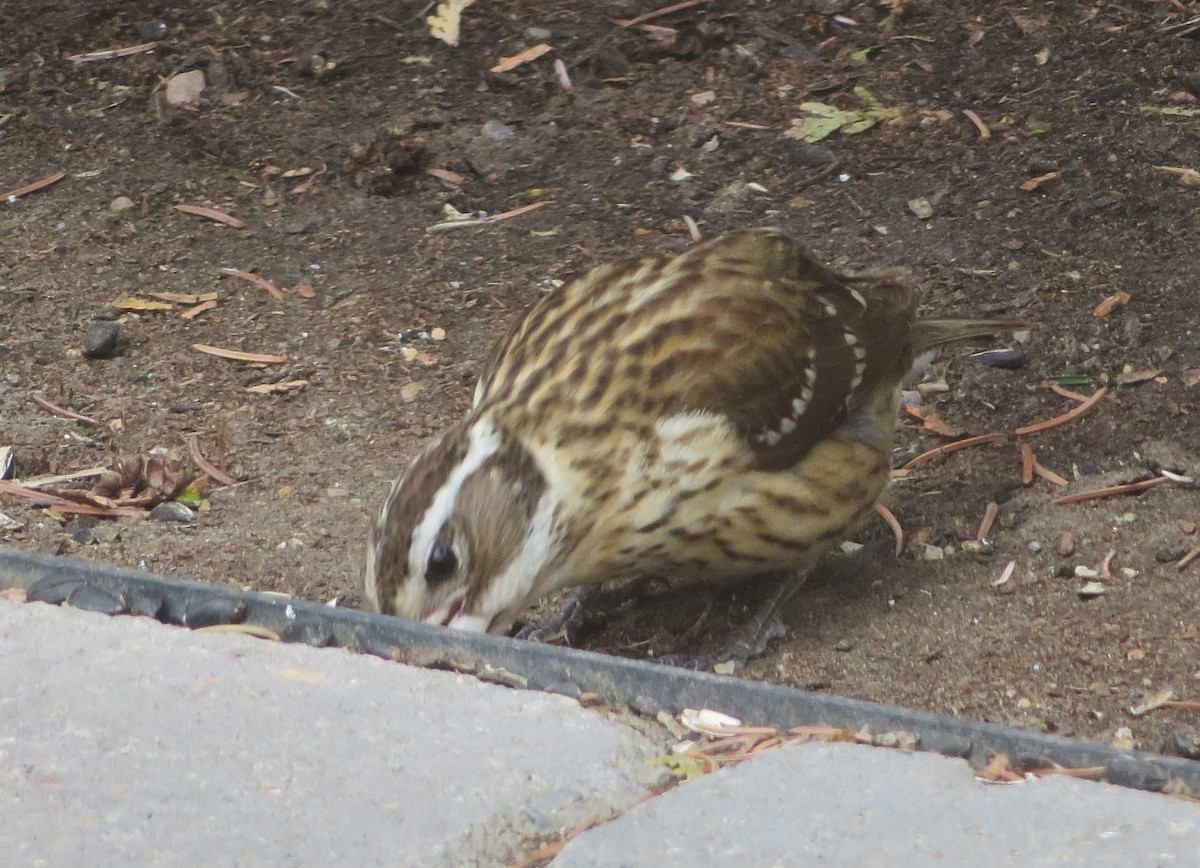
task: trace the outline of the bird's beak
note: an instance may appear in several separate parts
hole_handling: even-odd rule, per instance
[[[450,628],[468,632],[481,633],[487,632],[490,624],[490,619],[462,612],[465,600],[463,596],[456,596],[445,609],[435,612],[424,619],[426,623],[436,624]]]
[[[458,614],[449,618],[445,625],[449,628],[478,633],[487,633],[490,622],[490,620],[476,615]]]

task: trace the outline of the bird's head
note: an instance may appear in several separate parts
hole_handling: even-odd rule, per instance
[[[542,592],[537,583],[554,554],[553,515],[545,497],[546,482],[531,454],[497,428],[485,414],[471,413],[416,458],[392,487],[369,537],[364,585],[365,605],[374,611],[476,632],[502,632],[525,603]]]

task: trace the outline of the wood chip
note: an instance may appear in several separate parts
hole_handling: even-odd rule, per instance
[[[1036,461],[1032,448],[1027,442],[1020,442],[1020,449],[1022,461],[1021,484],[1027,487],[1033,483],[1034,479],[1034,468]]]
[[[982,543],[987,537],[999,513],[999,504],[991,500],[985,508],[985,512],[978,529],[975,539]]]
[[[253,353],[221,348],[205,344],[192,344],[192,348],[200,352],[227,359],[254,363],[269,364],[282,364],[286,362],[286,358],[278,355]]]
[[[1120,374],[1116,377],[1116,382],[1120,385],[1135,385],[1147,382],[1155,379],[1163,374],[1163,369],[1149,369],[1125,371]]]
[[[1055,171],[1027,180],[1020,185],[1020,189],[1027,192],[1035,190],[1048,183],[1058,180],[1061,176],[1061,172]]]
[[[1093,316],[1099,318],[1107,317],[1115,311],[1126,305],[1131,299],[1131,294],[1123,291],[1119,291],[1108,296],[1099,303],[1093,311]]]
[[[224,267],[220,269],[221,274],[238,278],[256,284],[262,288],[275,299],[279,301],[285,300],[282,292],[275,284],[259,275],[249,272],[234,268]]]
[[[515,55],[501,58],[497,64],[489,70],[493,73],[505,73],[517,68],[524,64],[537,59],[550,52],[552,48],[549,44],[541,43],[522,51]]]
[[[307,299],[312,299],[316,297],[316,290],[310,283],[299,283],[295,288],[295,292],[301,297]]]
[[[308,385],[309,381],[305,379],[295,380],[258,384],[246,387],[245,391],[254,394],[270,394],[283,393],[302,388]]]
[[[44,189],[56,183],[66,177],[66,172],[58,172],[27,185],[15,189],[2,194],[0,194],[0,200],[11,202],[31,193]]]
[[[217,308],[217,300],[208,300],[184,311],[179,315],[186,320],[190,320],[209,310]]]
[[[185,213],[201,217],[224,224],[236,229],[244,229],[246,225],[244,221],[220,211],[202,206],[183,204],[178,204],[173,206],[175,210]]]

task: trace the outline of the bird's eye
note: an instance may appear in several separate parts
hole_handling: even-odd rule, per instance
[[[428,558],[425,577],[428,584],[435,585],[443,583],[452,577],[458,568],[458,559],[450,546],[436,541]]]

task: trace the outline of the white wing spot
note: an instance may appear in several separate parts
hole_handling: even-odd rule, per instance
[[[860,346],[855,346],[854,353],[857,360],[862,361],[866,359],[867,353],[866,349]]]
[[[857,336],[850,330],[846,329],[844,332],[844,337],[845,343],[849,346],[856,346],[858,342]]]
[[[763,434],[762,438],[768,445],[773,446],[777,445],[783,437],[779,432],[768,430]]]
[[[867,306],[867,302],[862,293],[855,289],[849,288],[849,293],[859,305],[865,309]]]
[[[813,297],[818,303],[822,305],[826,315],[830,317],[835,317],[838,313],[837,307],[830,302],[825,296],[818,294]]]
[[[811,397],[811,390],[804,390],[808,392],[808,398],[797,398],[792,400],[793,415],[797,418],[803,415],[807,408],[808,401]]]
[[[796,430],[797,426],[795,419],[786,417],[780,421],[780,430],[783,435],[789,434]]]

